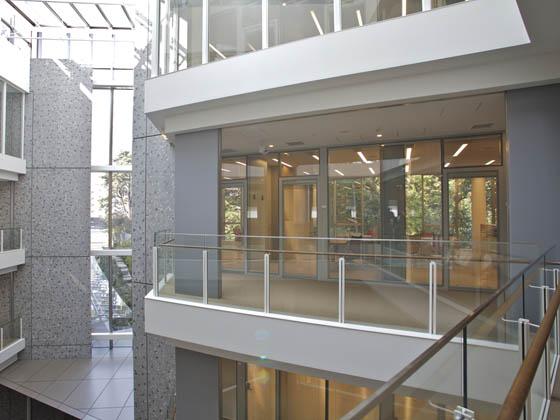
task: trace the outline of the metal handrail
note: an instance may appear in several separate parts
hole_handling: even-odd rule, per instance
[[[433,344],[429,347],[378,389],[369,397],[361,402],[355,407],[341,418],[341,420],[349,420],[360,419],[377,406],[423,366],[447,344],[466,328],[471,321],[472,321],[500,297],[504,291],[521,278],[538,263],[545,260],[546,256],[556,246],[552,246],[531,263],[521,272],[512,278],[508,283],[497,289],[487,301],[480,305]],[[463,341],[467,336],[463,333]]]
[[[547,311],[535,336],[532,343],[508,393],[498,417],[498,420],[518,419],[522,413],[537,370],[552,329],[554,325],[557,312],[560,305],[560,291],[557,289],[549,304]]]
[[[158,244],[157,247],[168,248],[194,249],[209,250],[229,251],[263,253],[273,254],[278,253],[286,254],[309,255],[340,256],[342,255],[352,257],[362,257],[394,259],[405,259],[451,261],[463,261],[476,262],[497,263],[520,264],[529,264],[531,260],[525,259],[508,259],[504,260],[498,259],[492,259],[472,258],[467,260],[459,257],[435,255],[428,256],[414,255],[390,254],[372,254],[362,253],[322,251],[286,250],[264,248],[260,249],[250,248],[242,248],[199,245],[189,245],[165,243],[166,244]]]

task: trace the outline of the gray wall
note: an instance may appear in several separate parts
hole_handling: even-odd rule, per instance
[[[27,346],[22,357],[36,359],[53,358],[89,357],[91,351],[90,316],[90,269],[89,264],[90,230],[89,226],[90,200],[91,101],[85,92],[91,89],[91,69],[61,59],[59,66],[52,60],[41,59],[31,61],[31,93],[26,97],[25,138],[25,157],[27,164],[27,174],[14,184],[14,226],[23,228],[24,245],[26,249],[26,264],[15,273],[13,296],[14,316],[23,318],[23,327]]]
[[[166,418],[175,390],[175,349],[160,337],[144,334],[144,296],[152,289],[152,251],[154,232],[166,229],[173,230],[174,224],[174,149],[171,143],[164,139],[144,114],[144,82],[147,78],[150,65],[148,60],[151,35],[148,30],[147,23],[151,8],[156,5],[156,1],[137,0],[135,10],[138,63],[134,70],[133,158],[131,211],[132,215],[133,279],[133,329],[135,420],[151,419],[158,420]]]
[[[560,219],[559,215],[560,201],[560,85],[552,85],[511,91],[506,93],[507,131],[509,150],[509,204],[510,240],[536,243],[544,247],[560,243]],[[556,257],[560,256],[560,249],[556,249]]]

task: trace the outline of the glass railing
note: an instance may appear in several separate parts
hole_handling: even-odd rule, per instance
[[[23,233],[21,228],[0,228],[0,253],[7,251],[15,250],[23,248],[23,244],[22,237]]]
[[[550,250],[523,268],[508,282],[495,291],[489,299],[470,313],[431,346],[379,388],[374,393],[343,416],[342,420],[354,420],[367,418],[382,410],[389,412],[399,410],[395,405],[396,397],[404,395],[414,397],[416,402],[408,418],[434,419],[474,419],[519,418],[520,412],[515,416],[500,417],[503,409],[509,404],[512,385],[517,387],[519,380],[516,375],[531,357],[535,340],[542,340],[542,333],[547,334],[546,345],[538,356],[534,374],[524,407],[526,418],[542,418],[550,398],[554,375],[559,359],[558,311],[560,271],[557,266],[550,266],[547,262]],[[506,344],[489,346],[488,341],[494,341],[497,335],[504,337]],[[553,324],[550,334],[540,331],[540,323],[549,327]],[[492,308],[505,303],[507,311]],[[549,305],[555,305],[549,314],[546,321]]]
[[[0,326],[0,351],[4,350],[4,349],[20,339],[23,338],[23,324],[21,318],[18,318],[11,321]]]
[[[300,1],[269,0],[265,1],[237,0],[194,0],[190,1],[168,0],[159,0],[157,9],[158,63],[157,74],[165,74],[200,65],[311,37],[320,36],[333,32],[367,25],[386,20],[405,16],[465,1],[461,0],[355,0],[341,2],[340,0]]]
[[[209,305],[320,320],[433,334],[444,334],[480,305],[488,301],[500,287],[530,267],[536,271],[541,264],[539,247],[529,244],[497,243],[470,243],[446,241],[421,241],[336,238],[308,238],[172,234],[163,232],[156,234],[154,252],[154,295]],[[517,343],[515,329],[506,328],[503,319],[514,319],[522,310],[517,299],[520,292],[510,286],[501,300],[494,300],[472,324],[468,334],[473,338],[503,343]],[[526,289],[529,297],[534,289]],[[523,281],[518,278],[517,287]]]

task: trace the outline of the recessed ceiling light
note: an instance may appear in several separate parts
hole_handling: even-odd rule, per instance
[[[282,161],[281,160],[281,164],[287,167],[291,168],[294,167],[290,164],[286,162]]]
[[[406,160],[410,160],[411,158],[412,151],[412,147],[407,147],[406,150]]]
[[[246,166],[246,163],[245,163],[241,161],[236,161],[237,164],[244,166]]]
[[[360,27],[363,26],[363,21],[362,17],[361,12],[358,8],[356,11],[356,15],[358,23],[358,24]]]
[[[491,160],[485,163],[486,166],[491,165],[496,161],[494,160],[495,159]]]
[[[371,163],[371,161],[368,161],[363,153],[364,152],[358,151],[357,153],[360,158],[363,162],[367,164]]]
[[[344,173],[337,169],[334,170],[334,171],[341,176],[344,176]]]
[[[271,159],[275,162],[279,162],[280,161],[276,158]]]
[[[446,168],[450,166],[450,162],[446,162],[448,163],[445,163],[444,167]]]
[[[383,137],[383,134],[382,133],[378,133],[376,134],[377,138],[379,138]]]
[[[375,172],[373,168],[371,167],[368,168],[371,174],[374,175],[375,175]]]
[[[318,155],[314,154],[312,156],[315,160],[319,161],[320,159]]]
[[[220,169],[224,172],[229,172],[227,173],[231,172],[231,170],[224,168]]]
[[[469,144],[465,143],[461,145],[453,155],[453,157],[458,157],[468,145]]]
[[[284,6],[287,6],[287,4],[288,3],[284,2],[283,1],[282,6],[286,7]]]
[[[410,167],[411,166],[407,164],[406,166],[405,164],[405,173],[409,173]]]
[[[310,173],[306,171],[304,171],[302,172],[306,175],[310,175]]]
[[[270,148],[274,148],[274,144],[269,144],[268,147]]]
[[[324,35],[324,32],[321,26],[316,14],[314,10],[311,10],[310,13],[311,16],[317,29],[320,35]]]

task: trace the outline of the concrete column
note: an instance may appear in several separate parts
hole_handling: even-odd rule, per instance
[[[220,198],[220,178],[221,130],[209,130],[201,132],[179,135],[175,140],[175,232],[180,233],[215,235],[219,234]],[[202,296],[202,249],[181,249],[175,251],[175,287],[177,292]],[[208,297],[220,297],[221,285],[221,279],[218,261],[219,253],[214,250],[208,250]],[[215,247],[219,245],[216,237],[191,237],[185,236],[176,238],[179,243],[200,247]]]
[[[216,420],[220,420],[220,389],[219,358],[212,356],[187,350],[176,348],[176,419],[195,419]]]

